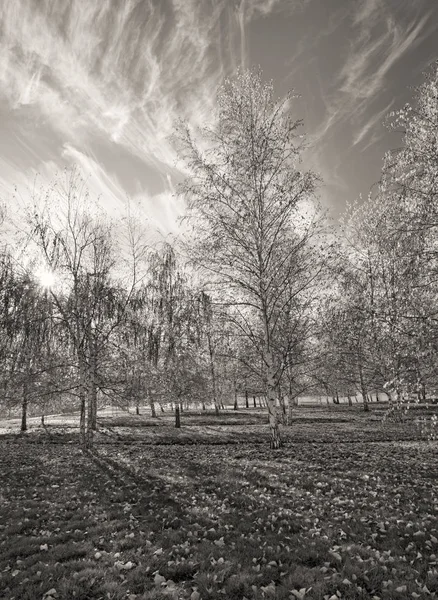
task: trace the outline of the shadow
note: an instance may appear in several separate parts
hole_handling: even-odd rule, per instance
[[[173,509],[174,514],[181,517],[183,510],[179,504],[173,497],[168,485],[160,478],[149,473],[148,472],[147,477],[139,475],[132,467],[121,461],[117,461],[99,452],[97,448],[85,451],[90,459],[99,469],[107,474],[113,482],[117,484],[124,493],[126,500],[136,503],[136,518],[141,518],[143,511],[153,508],[158,502],[161,506],[164,502],[168,507]]]

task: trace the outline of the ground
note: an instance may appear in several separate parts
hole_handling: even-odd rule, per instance
[[[150,417],[105,418],[93,453],[82,453],[73,432],[56,429],[41,433],[36,429],[25,436],[5,435],[0,438],[0,598],[11,600],[129,599],[303,599],[432,598],[438,596],[438,443],[424,440],[412,422],[382,425],[375,411],[366,416],[355,408],[300,409],[292,426],[283,430],[285,446],[276,452],[269,449],[264,414],[252,410],[247,428],[248,415],[185,415],[181,431],[173,430],[170,423],[152,425]]]

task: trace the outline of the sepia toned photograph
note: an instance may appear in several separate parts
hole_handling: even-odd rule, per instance
[[[0,0],[0,600],[438,600],[438,0]]]

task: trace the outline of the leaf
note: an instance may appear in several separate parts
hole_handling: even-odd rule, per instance
[[[221,547],[225,546],[224,538],[222,536],[219,540],[215,540],[214,543],[216,546]]]
[[[313,588],[309,587],[311,588],[302,588],[299,590],[294,589],[291,593],[298,599],[296,600],[303,600],[304,596]]]
[[[333,557],[337,562],[342,562],[342,556],[337,552],[330,550],[329,553],[329,555]]]
[[[156,572],[154,578],[154,584],[157,586],[163,585],[166,581],[166,578],[163,576],[158,572]]]
[[[271,596],[275,596],[276,592],[276,587],[274,582],[271,582],[268,586],[262,587],[264,586],[261,586],[261,590],[267,595]]]

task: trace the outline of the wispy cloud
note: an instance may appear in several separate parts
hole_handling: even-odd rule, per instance
[[[67,164],[74,164],[78,166],[82,175],[85,179],[90,193],[105,204],[105,208],[110,212],[117,214],[122,207],[122,203],[126,198],[126,194],[116,175],[105,170],[96,158],[82,152],[78,149],[66,143],[62,153],[62,157]],[[50,168],[46,167],[44,175],[46,179],[50,176]]]
[[[61,140],[62,155],[52,160],[60,163],[69,159],[92,171],[101,182],[102,190],[112,197],[123,193],[121,186],[114,187],[105,177],[106,166],[98,161],[89,148],[97,136],[117,145],[166,176],[175,164],[175,155],[170,139],[176,119],[185,118],[195,125],[204,124],[212,117],[216,91],[224,76],[246,62],[246,26],[252,20],[286,7],[282,0],[243,0],[239,3],[231,3],[227,0],[206,3],[201,0],[170,0],[166,3],[158,0],[100,0],[96,3],[73,0],[66,2],[15,0],[0,4],[0,93],[5,96],[11,110],[30,111],[56,133]],[[289,6],[300,6],[301,2],[292,2]],[[43,169],[50,163],[46,156]]]
[[[221,36],[220,25],[223,14],[228,10],[225,2],[219,2],[208,14],[203,4],[192,0],[173,0],[168,11],[164,13],[159,2],[126,0],[123,4],[113,0],[86,3],[76,0],[67,3],[61,2],[17,0],[0,5],[2,33],[0,40],[0,88],[12,109],[36,108],[41,119],[47,120],[52,128],[60,132],[66,143],[86,149],[89,141],[96,135],[103,135],[150,163],[163,168],[173,164],[174,154],[168,141],[176,116],[202,122],[210,113],[216,89],[231,61],[224,53],[219,57],[216,43]],[[237,27],[227,35],[233,37],[239,34]]]
[[[347,57],[340,69],[333,89],[326,101],[327,109],[324,121],[319,126],[315,136],[322,139],[333,131],[335,127],[347,121],[352,121],[358,131],[353,136],[353,144],[359,143],[370,133],[392,103],[387,101],[384,108],[375,108],[380,95],[385,91],[390,71],[408,51],[413,50],[422,40],[426,34],[428,21],[430,14],[425,14],[420,18],[415,14],[410,14],[410,19],[406,21],[406,17],[391,13],[389,5],[381,0],[363,0],[358,9],[351,14],[353,29],[355,36],[350,43]]]
[[[383,10],[382,0],[362,0],[356,13],[353,17],[353,21],[354,25],[364,25],[368,28],[371,23],[374,24]]]
[[[33,159],[26,162],[24,178],[29,179],[36,169],[44,173],[70,162],[78,162],[96,184],[96,192],[101,191],[114,203],[125,200],[127,188],[146,208],[161,227],[166,227],[181,209],[168,178],[175,175],[175,154],[170,138],[177,118],[186,118],[194,125],[202,125],[212,118],[216,92],[224,77],[240,66],[251,64],[248,48],[253,22],[265,22],[272,29],[275,21],[268,22],[269,16],[290,20],[293,31],[295,15],[311,7],[321,19],[321,3],[314,0],[102,0],[95,1],[11,0],[0,4],[0,118],[12,115],[9,131],[22,160],[27,145]],[[375,134],[376,126],[391,99],[381,97],[395,64],[422,40],[428,27],[426,11],[421,15],[406,1],[403,10],[385,0],[358,0],[348,4],[350,12],[344,14],[344,2],[339,1],[335,10],[328,14],[327,27],[301,46],[292,41],[290,69],[299,72],[310,53],[315,59],[321,36],[328,43],[340,21],[351,39],[337,74],[324,76],[325,119],[320,123],[316,138],[322,139],[319,149],[345,123],[349,124],[350,139],[362,149]],[[20,164],[4,155],[7,143],[0,144],[0,191],[20,176]],[[136,171],[143,170],[139,178],[126,165],[132,156]],[[333,184],[342,185],[337,172],[329,176]],[[43,130],[44,139],[39,148],[32,137],[38,138]],[[285,45],[279,44],[274,51],[284,53]],[[288,56],[280,56],[278,63],[287,63]]]
[[[306,6],[314,0],[289,0],[285,3],[284,0],[240,0],[239,12],[244,15],[247,22],[256,17],[270,15],[276,12],[280,12],[288,14],[292,14],[298,11],[304,10]]]
[[[246,26],[252,20],[276,10],[282,5],[281,0],[245,0],[235,5],[226,0],[209,3],[198,0],[170,0],[166,3],[155,0],[100,0],[96,3],[73,0],[66,2],[16,0],[0,4],[0,91],[6,98],[11,110],[30,110],[55,131],[63,141],[65,159],[69,157],[82,163],[95,136],[105,137],[164,174],[175,165],[175,154],[169,139],[178,118],[186,118],[196,125],[204,124],[211,117],[217,88],[225,76],[240,65],[234,59],[240,52],[240,63],[244,65],[246,54]],[[104,178],[105,166],[101,165],[102,189],[108,192]]]
[[[394,105],[394,100],[391,100],[382,110],[376,113],[368,120],[367,120],[357,132],[353,140],[353,145],[356,145],[362,142],[369,132],[374,129],[377,124],[382,124],[385,117],[389,112],[390,108]]]
[[[428,14],[417,22],[411,22],[407,27],[403,27],[391,16],[387,16],[381,24],[384,28],[382,33],[373,39],[370,27],[364,27],[358,41],[352,47],[350,55],[339,76],[340,86],[341,91],[356,98],[363,99],[372,98],[383,88],[387,74],[391,68],[409,49],[413,49],[422,39],[421,35],[424,30],[429,18]]]

